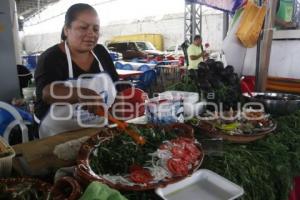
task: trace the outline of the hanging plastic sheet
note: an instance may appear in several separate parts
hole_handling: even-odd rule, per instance
[[[233,13],[238,9],[244,5],[247,1],[248,0],[186,0],[187,3],[197,3],[220,10],[227,12],[229,12]]]
[[[223,42],[222,47],[222,51],[224,52],[227,64],[230,65],[234,66],[235,70],[235,71],[239,76],[242,74],[243,70],[245,55],[246,57],[247,48],[244,47],[235,35],[237,31],[241,21],[241,17],[243,14],[243,9],[239,9],[235,14],[229,31],[228,32],[226,37]]]

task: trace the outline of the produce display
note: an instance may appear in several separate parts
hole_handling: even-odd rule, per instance
[[[241,101],[242,95],[240,87],[240,81],[238,75],[234,71],[233,66],[229,65],[225,67],[221,61],[216,61],[212,59],[208,59],[207,61],[199,63],[197,70],[188,70],[189,75],[183,79],[184,80],[169,87],[168,90],[177,90],[193,92],[198,92],[200,96],[209,102],[217,103],[218,107],[222,102],[224,110],[230,110],[230,108],[236,109],[239,101]]]
[[[10,199],[21,200],[48,200],[53,199],[50,194],[50,186],[45,185],[43,186],[38,183],[34,181],[29,180],[15,179],[0,180],[0,200],[6,200]]]
[[[200,166],[203,158],[203,152],[201,151],[200,144],[190,135],[184,135],[184,129],[177,128],[147,127],[138,127],[132,126],[146,139],[146,143],[142,146],[138,145],[132,141],[132,139],[123,133],[106,140],[100,144],[98,144],[90,156],[89,161],[92,171],[111,183],[116,184],[121,184],[127,186],[153,187],[160,182],[166,182],[172,179],[185,177],[190,174]],[[183,127],[187,125],[179,125]]]
[[[204,162],[203,167],[212,170],[230,180],[243,187],[245,191],[245,195],[240,199],[245,200],[288,200],[293,184],[293,178],[300,175],[300,136],[299,132],[300,128],[300,110],[292,115],[274,118],[278,123],[277,128],[272,137],[267,137],[266,139],[247,144],[241,145],[233,144],[224,142],[222,155],[216,155],[206,156]],[[196,133],[196,137],[201,135]]]
[[[215,113],[210,119],[206,120],[200,120],[198,125],[203,129],[209,131],[207,132],[213,133],[217,132],[222,134],[235,135],[243,135],[241,134],[250,135],[257,134],[271,130],[274,130],[275,125],[276,125],[270,117],[270,116],[262,112],[256,111],[255,110],[251,111],[248,110],[240,113],[228,112],[223,112],[222,115],[219,113]]]
[[[234,144],[230,142],[222,141],[222,151],[217,153],[213,153],[206,156],[201,167],[207,169],[211,170],[239,185],[244,188],[245,194],[239,199],[244,200],[288,200],[291,191],[293,187],[293,181],[294,177],[299,176],[300,168],[300,136],[299,132],[300,128],[300,111],[288,116],[274,118],[278,123],[277,128],[272,136],[265,139],[256,141],[248,144]],[[121,193],[129,199],[148,200],[160,200],[153,191],[145,192],[125,191]],[[202,131],[196,128],[195,137],[204,144]]]
[[[117,195],[116,199],[160,200],[153,189],[181,180],[195,172],[200,166],[213,171],[242,187],[246,193],[239,199],[244,200],[287,200],[292,189],[294,176],[300,176],[300,110],[286,116],[275,116],[248,108],[239,114],[237,107],[242,100],[239,79],[232,66],[225,66],[222,62],[209,59],[200,63],[197,70],[189,70],[188,76],[184,77],[183,81],[172,86],[167,90],[179,90],[199,93],[208,102],[214,102],[219,106],[217,111],[213,107],[207,106],[207,112],[188,121],[194,128],[195,132],[186,132],[188,125],[182,124],[175,126],[167,126],[159,127],[151,125],[129,125],[130,129],[140,134],[145,144],[139,145],[127,134],[115,128],[109,128],[101,129],[96,135],[84,139],[78,155],[75,176],[83,188],[89,183],[98,187],[88,188],[81,199],[97,196],[96,188],[100,195],[107,196],[107,191],[113,195]],[[64,186],[57,196],[50,192],[51,188],[48,184],[41,184],[26,178],[21,180],[11,178],[7,179],[0,179],[0,200],[5,199],[36,200],[65,199],[71,193],[71,189]],[[0,141],[0,159],[15,155],[13,149]],[[295,96],[290,99],[285,97],[262,95],[256,95],[257,100],[299,100]],[[61,144],[55,147],[55,152],[60,148],[58,152],[60,159],[70,157]],[[200,142],[206,147],[209,154],[205,158]],[[70,141],[66,144],[78,149],[81,143],[75,144]],[[272,132],[272,137],[257,140]],[[74,151],[71,157],[75,157]]]

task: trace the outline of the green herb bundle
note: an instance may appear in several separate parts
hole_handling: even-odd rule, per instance
[[[181,91],[194,92],[198,92],[198,90],[197,86],[194,81],[187,76],[184,76],[182,81],[169,86],[167,89],[168,90],[176,90]]]
[[[202,167],[212,170],[234,182],[244,188],[245,194],[242,199],[249,200],[286,200],[292,188],[293,180],[295,176],[300,175],[300,110],[293,115],[277,118],[278,126],[277,130],[271,135],[265,139],[245,145],[240,145],[228,143],[224,143],[224,152],[222,156],[206,156]]]
[[[178,137],[176,131],[165,131],[164,129],[154,128],[144,127],[146,128],[138,128],[138,132],[146,138],[146,144],[142,146],[136,144],[126,133],[122,133],[119,135],[113,138],[113,140],[100,144],[97,148],[97,154],[96,156],[92,154],[90,160],[91,167],[95,173],[100,174],[108,174],[112,175],[123,174],[127,174],[129,171],[129,167],[135,164],[143,166],[148,163],[145,161],[151,161],[152,157],[148,154],[155,152],[163,141],[172,139]]]
[[[287,200],[292,187],[294,177],[300,175],[300,110],[292,115],[275,118],[278,124],[277,130],[271,135],[264,139],[245,145],[233,144],[228,142],[224,142],[223,147],[224,153],[218,156],[206,155],[201,168],[209,169],[223,176],[244,188],[245,192],[241,199],[246,200]],[[127,192],[123,192],[123,195],[132,200],[159,200],[160,198],[155,195],[154,191],[138,192],[129,191]],[[198,140],[201,141],[202,134],[195,129],[195,135]]]
[[[6,200],[10,199],[21,200],[48,200],[52,199],[52,198],[48,192],[44,192],[40,191],[36,188],[35,188],[33,184],[28,182],[24,182],[22,183],[16,184],[12,186],[4,183],[0,183],[0,200]]]

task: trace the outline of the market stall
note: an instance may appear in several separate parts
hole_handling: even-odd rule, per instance
[[[298,133],[300,129],[300,115],[299,111],[293,114],[274,118],[277,123],[277,129],[270,135],[266,138],[250,143],[238,144],[226,141],[211,139],[202,131],[197,127],[198,123],[198,119],[193,119],[187,122],[189,124],[194,127],[195,133],[194,134],[197,139],[202,145],[205,157],[199,169],[208,169],[213,171],[244,188],[245,192],[243,199],[287,199],[291,190],[298,188],[293,188],[293,177],[299,174],[300,163],[298,162],[300,153],[299,150],[300,137]],[[98,130],[90,129],[88,130],[80,130],[51,137],[45,139],[17,145],[13,147],[17,154],[21,154],[26,161],[31,172],[35,172],[37,176],[41,170],[49,170],[48,173],[53,174],[57,168],[72,166],[76,164],[75,160],[71,161],[64,161],[53,154],[56,145],[81,137],[94,135]],[[159,199],[152,189],[145,191],[122,191],[121,193],[129,199]],[[24,172],[17,158],[13,166],[20,174]],[[122,163],[120,167],[125,165]]]
[[[11,146],[0,140],[0,175],[6,178],[0,178],[0,199],[79,199],[83,200],[96,199],[104,200],[109,199],[119,200],[128,199],[133,200],[180,199],[193,200],[203,198],[207,200],[213,199],[276,200],[299,199],[300,188],[297,184],[300,168],[300,93],[298,81],[293,87],[294,94],[267,92],[269,91],[252,92],[254,89],[242,81],[236,67],[211,58],[199,63],[197,69],[178,75],[166,86],[156,83],[156,96],[145,96],[141,90],[138,97],[134,89],[131,98],[126,95],[117,96],[107,113],[98,106],[94,116],[105,118],[106,124],[99,128],[86,128],[60,133],[56,135]],[[247,1],[213,1],[197,0],[189,3],[199,3],[233,13]],[[133,75],[141,75],[145,71],[122,70],[116,70],[123,79]],[[270,77],[269,87],[277,85],[276,78]],[[173,69],[175,65],[169,63],[158,68]],[[267,48],[270,44],[266,41],[262,49]],[[127,116],[135,111],[137,115]],[[268,61],[264,60],[264,64],[268,65]],[[161,92],[162,85],[165,91]]]

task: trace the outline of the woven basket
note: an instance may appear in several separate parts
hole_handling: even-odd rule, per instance
[[[11,173],[12,167],[12,159],[15,155],[15,152],[12,147],[8,145],[4,138],[0,137],[0,177],[9,177]]]

